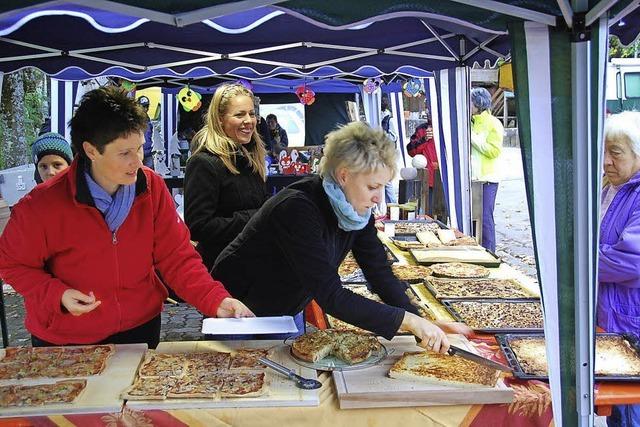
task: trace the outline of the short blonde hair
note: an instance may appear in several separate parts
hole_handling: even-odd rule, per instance
[[[636,156],[640,156],[640,112],[634,111],[626,111],[612,115],[606,119],[604,129],[604,140],[619,141],[626,140]]]
[[[398,170],[396,149],[394,143],[389,140],[382,129],[374,129],[363,122],[352,122],[329,133],[325,138],[324,154],[319,165],[319,173],[323,178],[329,176],[336,182],[336,171],[344,166],[349,172],[359,173],[371,173],[382,167],[388,168],[394,177]]]
[[[248,159],[254,172],[258,173],[262,179],[266,179],[266,167],[265,162],[266,150],[262,140],[258,133],[258,121],[254,129],[250,143],[246,146],[235,142],[225,134],[222,124],[222,117],[227,113],[230,100],[237,96],[244,95],[249,97],[255,104],[255,98],[252,92],[239,83],[220,85],[214,94],[205,119],[205,126],[194,135],[194,149],[193,154],[206,150],[218,156],[230,172],[234,174],[239,174],[236,164],[236,154],[238,150],[244,153]]]

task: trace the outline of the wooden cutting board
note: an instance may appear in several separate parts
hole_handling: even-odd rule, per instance
[[[0,417],[24,415],[82,414],[87,413],[102,413],[121,412],[124,403],[120,396],[121,391],[131,384],[143,355],[147,348],[147,344],[124,344],[115,346],[115,353],[110,357],[104,370],[99,376],[87,377],[87,384],[85,389],[74,403],[25,407],[1,408]],[[0,380],[0,385],[19,384],[38,384],[59,381],[63,379],[35,379],[31,380]]]
[[[163,401],[135,401],[131,400],[126,402],[126,406],[133,409],[177,409],[241,407],[290,407],[319,406],[319,390],[303,390],[296,387],[295,383],[282,375],[270,369],[266,369],[266,375],[269,390],[267,394],[262,396],[242,398],[226,398],[218,400],[204,399],[174,399],[170,398]],[[317,379],[317,374],[315,370],[303,367],[294,363],[289,353],[289,347],[283,344],[281,340],[257,340],[253,341],[218,341],[163,342],[156,348],[159,353],[172,353],[218,351],[227,352],[241,348],[273,348],[271,359],[291,369],[303,377]]]
[[[427,406],[465,404],[510,403],[513,399],[513,390],[508,387],[500,380],[495,388],[480,387],[466,388],[413,382],[389,378],[387,374],[392,365],[407,351],[419,351],[423,349],[415,345],[415,338],[406,336],[399,336],[390,341],[380,339],[390,355],[378,365],[360,370],[333,372],[333,376],[341,409],[361,408]],[[450,343],[474,352],[473,348],[463,336],[449,335]]]

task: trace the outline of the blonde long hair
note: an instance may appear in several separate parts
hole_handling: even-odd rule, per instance
[[[194,149],[193,154],[206,150],[219,157],[228,170],[235,175],[240,173],[236,165],[236,158],[238,151],[242,152],[248,159],[254,172],[259,174],[264,181],[266,178],[266,167],[265,162],[266,150],[262,140],[257,130],[259,122],[255,126],[248,149],[243,145],[235,142],[224,133],[221,120],[228,110],[230,100],[239,95],[245,95],[255,102],[253,93],[239,83],[221,85],[214,94],[205,119],[205,125],[194,136]]]

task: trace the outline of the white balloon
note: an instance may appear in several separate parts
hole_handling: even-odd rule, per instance
[[[404,180],[415,180],[417,177],[417,172],[416,168],[410,167],[406,168],[401,168],[400,173],[401,178]]]
[[[427,160],[425,156],[421,154],[417,154],[413,159],[412,162],[412,166],[418,169],[423,169],[427,167]]]

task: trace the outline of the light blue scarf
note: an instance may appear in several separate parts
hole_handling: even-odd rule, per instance
[[[125,185],[120,185],[113,197],[97,183],[93,179],[88,171],[84,171],[89,190],[96,206],[102,212],[109,229],[113,234],[122,224],[128,215],[133,203],[135,196],[135,184]]]
[[[325,177],[322,182],[324,190],[328,197],[333,210],[337,217],[339,228],[345,231],[354,231],[363,229],[367,224],[371,216],[371,209],[368,209],[364,215],[359,215],[352,205],[347,200],[343,190],[334,180],[329,177]]]

